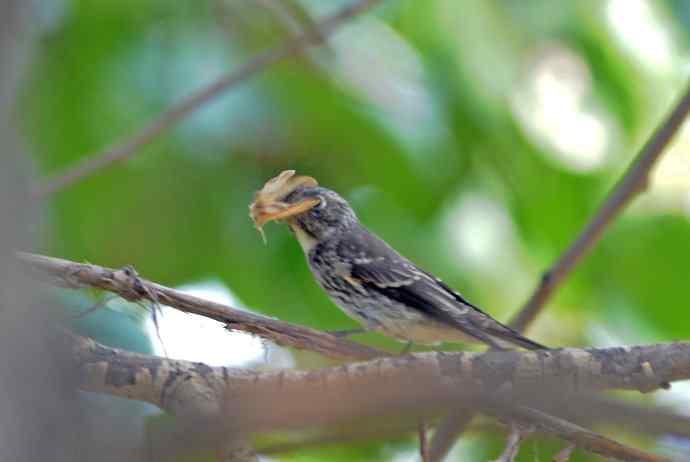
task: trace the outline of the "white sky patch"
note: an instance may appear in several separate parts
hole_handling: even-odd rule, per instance
[[[602,113],[591,108],[586,103],[591,87],[591,80],[587,64],[576,54],[566,47],[556,44],[551,44],[540,49],[530,59],[531,63],[525,67],[527,73],[511,95],[513,112],[527,134],[548,149],[547,153],[554,160],[569,169],[582,172],[592,171],[600,167],[608,160],[610,124],[605,121]]]
[[[225,329],[222,323],[197,315],[185,313],[166,306],[162,306],[163,315],[158,317],[160,332],[165,348],[161,345],[152,319],[148,318],[146,326],[156,355],[165,356],[167,351],[168,358],[201,362],[213,366],[241,366],[264,360],[265,348],[260,338],[239,332],[230,332]],[[202,283],[186,285],[178,288],[182,292],[215,302],[238,307],[238,301],[225,286],[218,282],[204,282]]]
[[[657,12],[652,7],[651,3],[647,0],[609,0],[606,9],[607,19],[624,47],[634,56],[650,68],[663,72],[671,72],[676,66],[676,57],[673,50],[671,38],[661,22]]]
[[[406,450],[396,454],[392,457],[391,462],[417,462],[419,459],[419,450]]]
[[[690,417],[690,382],[686,381],[679,382],[674,382],[670,390],[666,390],[661,393],[656,393],[654,396],[657,403],[674,411]]]

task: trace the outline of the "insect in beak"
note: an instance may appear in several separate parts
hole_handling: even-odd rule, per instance
[[[317,205],[321,201],[311,198],[290,205],[282,200],[297,188],[302,186],[309,187],[318,186],[316,180],[307,176],[295,176],[295,170],[288,170],[282,172],[276,177],[268,181],[261,190],[256,193],[255,199],[249,206],[250,216],[263,239],[266,242],[263,226],[270,221],[277,221],[286,219],[305,212]]]

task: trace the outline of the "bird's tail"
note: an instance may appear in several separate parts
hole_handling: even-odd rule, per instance
[[[531,350],[547,350],[551,348],[527,338],[515,330],[502,324],[498,323],[501,326],[491,329],[488,333],[502,344],[506,343],[513,346],[517,346]]]

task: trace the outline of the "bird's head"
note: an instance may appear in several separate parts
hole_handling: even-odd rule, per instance
[[[305,250],[317,243],[349,228],[358,222],[356,216],[346,200],[333,191],[319,186],[314,178],[302,176],[295,176],[295,171],[285,171],[278,176],[270,180],[256,195],[255,201],[250,205],[250,215],[260,231],[263,225],[271,220],[284,221],[288,224]]]

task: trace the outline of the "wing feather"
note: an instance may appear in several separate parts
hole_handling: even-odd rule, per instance
[[[420,269],[396,252],[385,243],[374,236],[368,235],[377,242],[357,243],[349,242],[346,249],[341,249],[350,253],[350,259],[349,278],[364,288],[374,290],[411,308],[415,309],[440,322],[451,324],[468,335],[493,347],[501,349],[501,345],[493,337],[521,347],[531,349],[544,349],[545,347],[524,337],[512,329],[496,321],[433,275]]]

